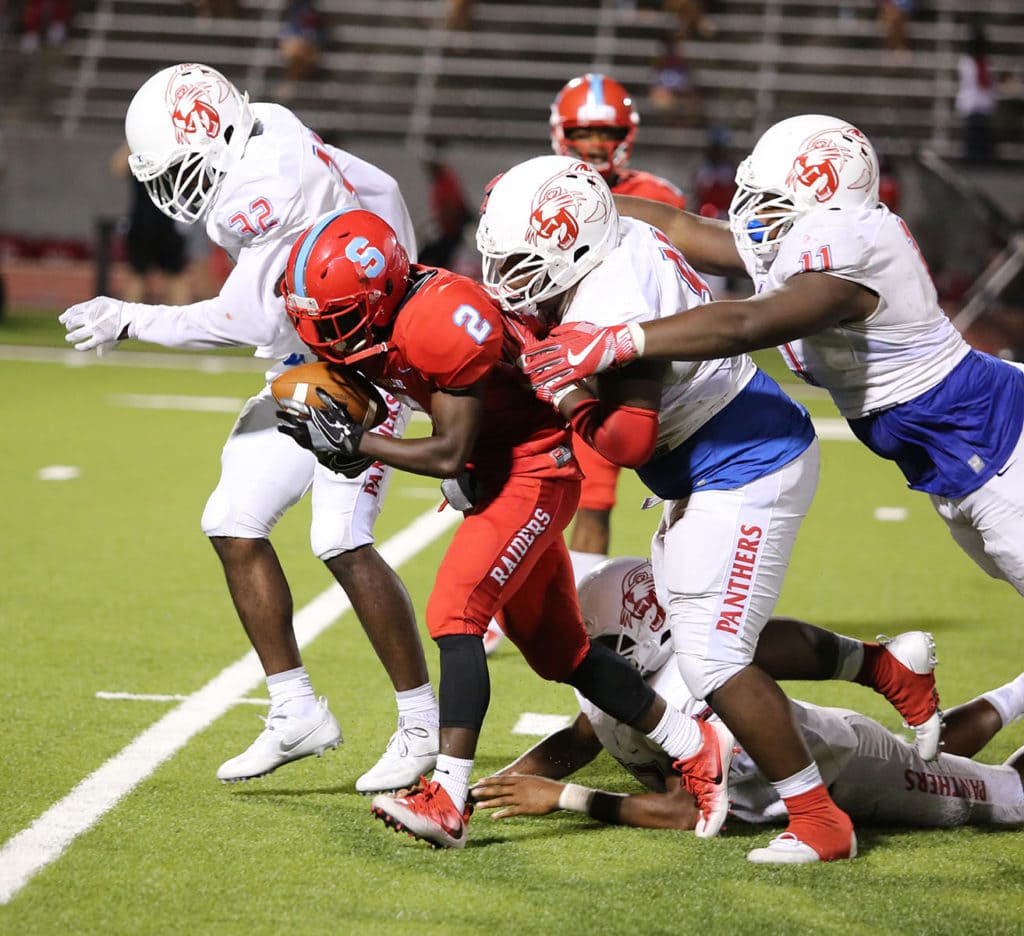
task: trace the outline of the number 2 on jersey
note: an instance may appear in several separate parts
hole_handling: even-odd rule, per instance
[[[458,307],[453,314],[452,320],[455,325],[465,330],[471,339],[480,346],[492,331],[491,323],[482,318],[475,308],[464,303]]]

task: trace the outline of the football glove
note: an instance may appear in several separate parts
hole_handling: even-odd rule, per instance
[[[359,447],[365,430],[360,424],[351,418],[345,405],[336,401],[323,388],[317,387],[316,392],[325,408],[313,408],[303,403],[290,399],[281,400],[282,410],[276,411],[280,421],[278,431],[290,436],[301,446],[317,454],[338,455],[351,460],[359,455]]]
[[[64,340],[73,344],[77,351],[87,351],[95,348],[99,351],[115,346],[119,340],[127,336],[128,321],[125,315],[125,303],[119,300],[101,296],[73,306],[59,316],[60,323],[68,330]]]
[[[518,361],[519,367],[529,379],[536,394],[564,395],[565,391],[594,374],[629,363],[642,354],[644,343],[643,331],[637,323],[605,327],[599,327],[589,323],[570,323],[555,328],[547,338],[525,349]]]

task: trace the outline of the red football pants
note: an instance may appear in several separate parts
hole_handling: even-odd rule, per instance
[[[565,681],[587,654],[589,644],[579,609],[571,564],[562,533],[575,513],[579,495],[579,481],[512,475],[496,498],[479,511],[468,514],[457,530],[441,564],[426,610],[426,625],[432,638],[457,634],[483,635],[496,612],[503,610],[506,636],[518,647],[529,664],[544,679]]]

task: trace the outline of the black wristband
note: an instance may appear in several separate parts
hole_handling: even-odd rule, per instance
[[[620,824],[619,814],[624,797],[619,795],[598,790],[592,795],[587,814],[599,821],[610,824]]]

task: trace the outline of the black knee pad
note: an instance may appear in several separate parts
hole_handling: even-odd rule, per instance
[[[639,672],[621,656],[602,644],[591,642],[588,654],[567,681],[589,700],[618,721],[633,725],[647,712],[656,699],[656,693],[642,679]]]
[[[440,655],[440,676],[439,693],[440,727],[480,730],[489,705],[490,691],[489,675],[482,638],[471,635],[449,635],[435,639]]]

